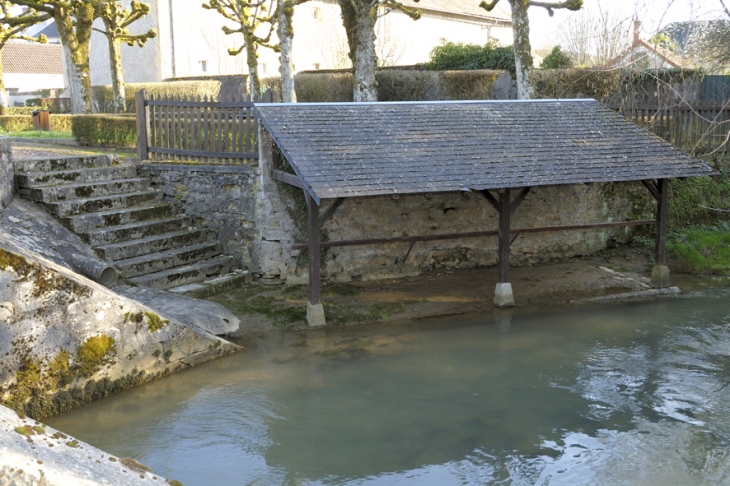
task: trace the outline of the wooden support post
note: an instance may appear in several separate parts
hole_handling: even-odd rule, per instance
[[[656,236],[656,244],[655,265],[652,271],[651,281],[654,286],[660,288],[665,288],[671,286],[669,269],[666,263],[665,251],[667,222],[668,212],[668,178],[658,180],[656,187],[659,197],[657,201]]]
[[[145,105],[146,91],[144,90],[140,90],[135,95],[137,127],[138,149],[138,153],[141,161],[148,159],[148,112],[149,108]]]
[[[305,188],[304,193],[307,206],[308,218],[308,245],[309,267],[309,298],[307,306],[307,320],[310,327],[321,327],[326,324],[324,312],[321,300],[321,282],[320,241],[320,230],[319,207]]]
[[[665,256],[666,235],[668,212],[668,179],[660,179],[657,187],[659,195],[657,211],[656,238],[656,265],[666,265]]]
[[[495,206],[499,213],[498,256],[499,273],[498,282],[495,287],[494,304],[498,307],[510,307],[515,305],[511,284],[509,282],[509,267],[510,247],[511,243],[510,236],[510,222],[511,214],[521,200],[516,202],[514,209],[510,199],[510,189],[504,189],[499,192],[499,203]]]
[[[500,204],[499,223],[499,283],[508,283],[510,247],[510,218],[511,214],[510,193],[510,189],[504,189],[499,195]]]

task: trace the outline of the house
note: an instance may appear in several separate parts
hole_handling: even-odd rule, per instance
[[[37,98],[40,90],[62,90],[64,86],[64,76],[62,46],[54,43],[42,44],[18,40],[8,42],[2,50],[2,57],[4,84],[9,97],[8,106],[25,106],[25,100],[31,98]]]
[[[170,78],[225,75],[247,73],[245,53],[232,57],[226,51],[242,46],[241,34],[225,35],[221,29],[226,20],[216,12],[203,9],[200,0],[148,0],[151,6],[151,14],[129,27],[132,32],[143,32],[155,27],[159,34],[142,48],[121,46],[126,82],[155,82]],[[477,2],[465,2],[458,0],[404,0],[404,6],[421,9],[423,15],[420,20],[414,21],[400,11],[384,12],[376,25],[376,51],[381,65],[408,65],[426,61],[432,49],[444,41],[484,44],[493,38],[505,46],[512,43],[511,17],[507,10],[497,8],[491,12],[479,8]],[[337,0],[311,0],[295,7],[293,56],[296,71],[341,68],[351,66],[347,54],[349,50]],[[93,85],[111,84],[111,79],[106,38],[96,31],[92,36],[91,57],[91,79]],[[277,76],[279,72],[279,54],[270,49],[260,47],[258,63],[260,77]]]
[[[635,20],[634,25],[634,33],[632,45],[628,49],[606,64],[605,68],[632,68],[641,70],[650,69],[671,69],[675,68],[688,69],[696,68],[693,64],[681,56],[660,45],[653,45],[641,39],[640,34],[641,21]]]

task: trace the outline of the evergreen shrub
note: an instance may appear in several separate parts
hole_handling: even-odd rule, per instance
[[[96,115],[74,115],[72,118],[72,132],[74,137],[81,145],[92,146],[98,146],[120,148],[133,148],[137,146],[137,138],[136,119],[134,116],[124,115],[94,114]]]
[[[515,58],[512,46],[502,47],[495,41],[491,41],[483,46],[468,44],[448,42],[434,48],[431,52],[429,61],[423,65],[424,69],[441,71],[452,70],[505,70],[515,73]]]

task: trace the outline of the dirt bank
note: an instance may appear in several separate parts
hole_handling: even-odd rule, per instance
[[[498,270],[492,267],[473,270],[437,270],[415,277],[364,282],[332,283],[325,282],[322,291],[328,326],[355,325],[359,324],[425,320],[431,318],[500,312],[492,303]],[[570,305],[604,296],[617,296],[628,293],[650,291],[649,278],[651,269],[649,252],[628,246],[607,250],[594,256],[574,258],[542,265],[515,267],[511,268],[510,277],[516,301],[515,313],[543,313],[556,306]],[[293,330],[307,329],[305,318],[307,286],[287,287],[280,285],[266,285],[260,281],[244,288],[216,295],[209,298],[227,307],[242,320],[240,336],[266,329]],[[722,285],[723,281],[674,273],[672,277],[674,285],[691,290],[704,286]]]

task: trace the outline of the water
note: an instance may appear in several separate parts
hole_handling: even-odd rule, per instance
[[[663,298],[647,302],[571,308],[538,316],[487,318],[383,328],[260,336],[254,348],[49,419],[47,423],[118,456],[132,457],[161,475],[182,481],[186,485],[359,485],[568,484],[655,485],[730,484],[730,386],[722,388],[730,379],[730,328],[725,336],[724,329],[730,321],[730,289],[716,289],[683,297]]]

